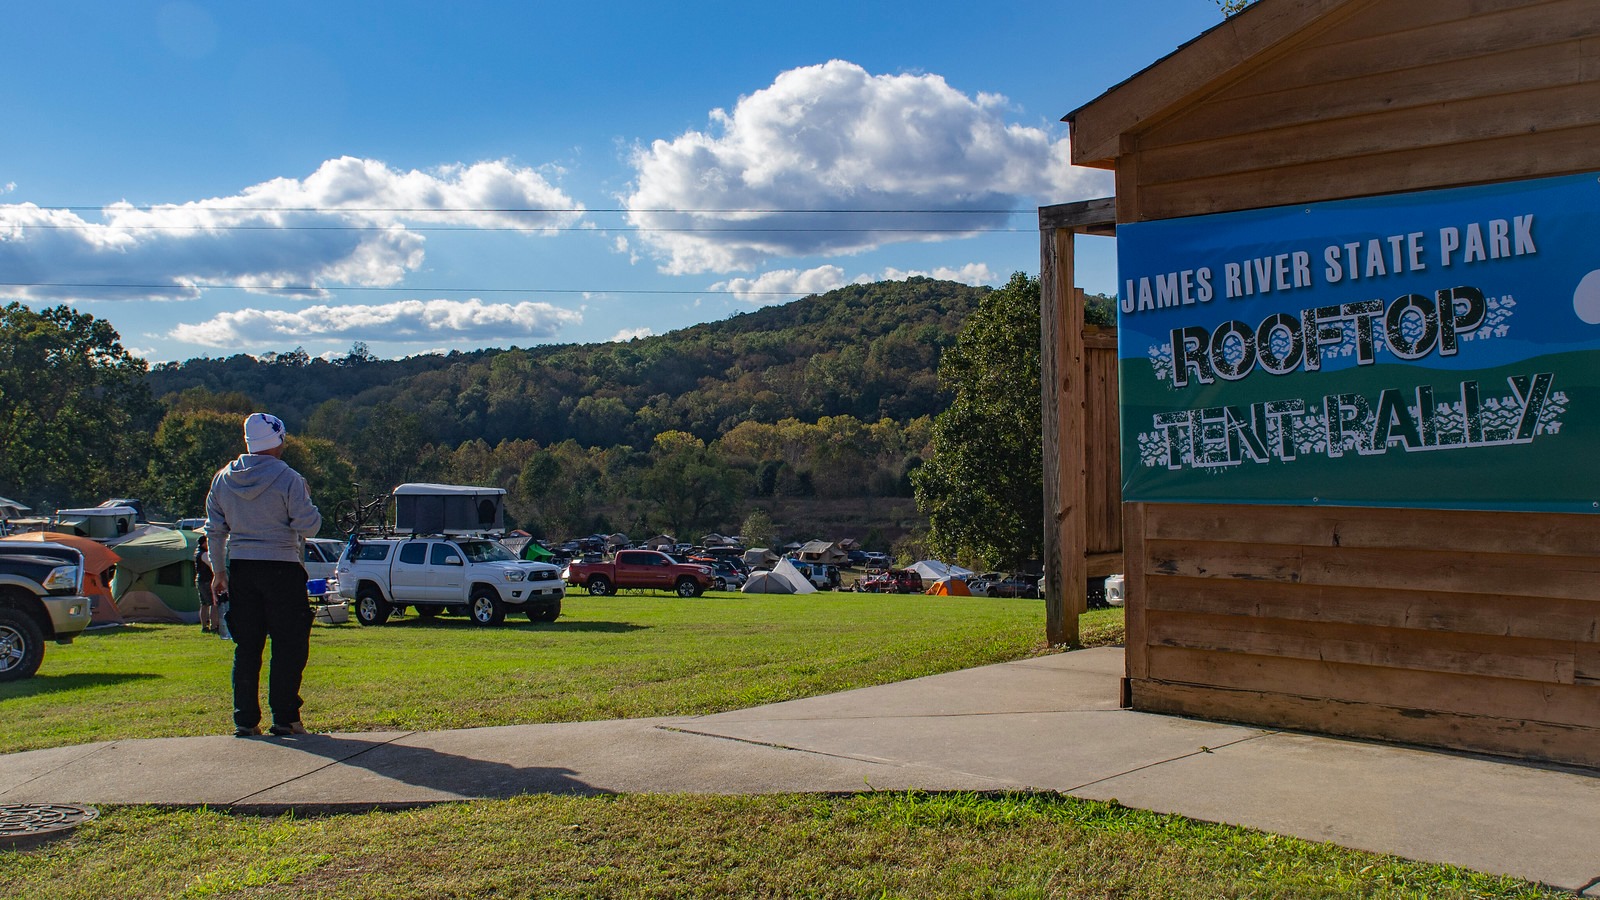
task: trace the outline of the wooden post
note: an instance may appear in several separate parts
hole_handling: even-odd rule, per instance
[[[1040,208],[1041,256],[1041,399],[1043,454],[1045,596],[1047,639],[1051,646],[1076,645],[1079,640],[1079,616],[1087,607],[1087,546],[1085,401],[1087,386],[1084,353],[1084,294],[1074,286],[1074,253],[1076,232],[1114,228],[1115,199],[1106,198]]]
[[[1079,482],[1068,459],[1070,451],[1065,445],[1074,431],[1063,407],[1062,398],[1070,397],[1075,383],[1074,362],[1065,334],[1070,332],[1070,294],[1072,281],[1073,232],[1041,225],[1041,401],[1043,452],[1044,530],[1043,537],[1047,642],[1052,646],[1077,643],[1079,636],[1076,605],[1067,601],[1076,579],[1068,569],[1073,555],[1070,535],[1064,534],[1063,524],[1081,504],[1081,494],[1074,503],[1071,486]]]

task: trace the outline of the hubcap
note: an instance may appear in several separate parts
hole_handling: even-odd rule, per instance
[[[21,663],[25,650],[25,642],[21,633],[8,627],[0,629],[0,671],[8,671]]]

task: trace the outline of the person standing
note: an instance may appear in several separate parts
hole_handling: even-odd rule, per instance
[[[281,460],[286,432],[281,419],[265,413],[253,413],[244,420],[246,451],[215,474],[206,502],[206,532],[214,554],[212,588],[218,602],[226,595],[230,605],[225,622],[235,643],[232,677],[235,736],[246,737],[261,734],[260,673],[266,642],[271,639],[272,652],[268,681],[268,701],[272,716],[272,735],[306,734],[300,713],[303,702],[299,692],[308,656],[313,612],[308,600],[302,545],[321,528],[321,514],[311,501],[305,479]]]
[[[213,570],[211,569],[207,537],[203,532],[197,542],[193,561],[196,575],[196,583],[199,599],[199,619],[203,632],[212,632],[218,629],[218,613],[212,588]]]

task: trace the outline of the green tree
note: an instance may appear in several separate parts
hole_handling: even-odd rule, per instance
[[[387,493],[395,486],[415,479],[423,469],[423,451],[427,441],[420,415],[405,412],[391,404],[379,404],[373,411],[367,424],[353,442],[353,458],[358,461],[358,475],[368,494]]]
[[[749,513],[743,521],[739,535],[745,547],[754,548],[770,548],[778,545],[778,536],[776,527],[770,516],[764,509],[756,508]]]
[[[143,380],[148,365],[125,350],[111,324],[61,305],[36,312],[16,302],[0,308],[0,494],[35,505],[47,498],[65,506],[125,493],[143,479],[151,429],[158,411]]]
[[[1254,0],[1215,0],[1216,3],[1226,17],[1230,17],[1240,12],[1247,6],[1254,2]]]
[[[1043,526],[1040,373],[1040,288],[1038,280],[1017,272],[1006,286],[986,296],[961,330],[955,346],[944,354],[939,369],[940,384],[956,396],[948,409],[933,421],[931,457],[911,475],[918,509],[929,517],[928,548],[941,557],[984,566],[1013,567],[1040,554]]]
[[[351,496],[355,469],[343,456],[337,444],[324,438],[288,436],[285,441],[283,459],[306,479],[309,495],[323,517],[322,535],[326,537],[343,537],[335,520],[334,510],[339,501]]]
[[[203,515],[205,498],[216,471],[243,450],[241,413],[189,408],[170,411],[157,427],[145,487],[145,498],[151,506],[174,518]]]
[[[737,493],[737,484],[731,472],[711,456],[703,442],[685,432],[671,431],[657,435],[651,453],[651,465],[640,476],[640,496],[648,498],[652,502],[654,524],[668,533],[685,536],[700,530],[715,527],[731,509]]]

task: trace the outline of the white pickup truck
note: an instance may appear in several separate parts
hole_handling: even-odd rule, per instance
[[[339,560],[337,573],[340,595],[354,601],[355,616],[362,625],[383,625],[392,613],[411,605],[420,617],[430,618],[444,612],[468,615],[479,625],[500,625],[508,612],[523,611],[532,622],[551,622],[559,618],[565,586],[559,570],[554,565],[521,560],[500,542],[480,537],[446,536],[417,536],[402,538],[363,538],[349,543]]]

